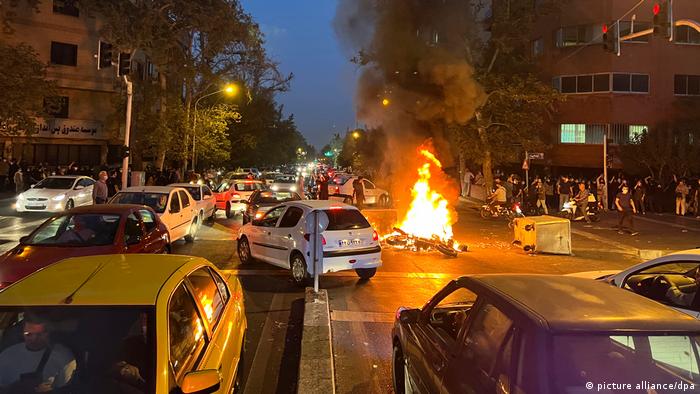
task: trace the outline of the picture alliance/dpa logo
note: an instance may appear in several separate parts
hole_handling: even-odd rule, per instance
[[[667,383],[661,383],[646,381],[642,381],[635,384],[631,383],[599,382],[601,383],[586,382],[586,390],[592,390],[598,392],[614,390],[623,391],[628,390],[632,391],[643,390],[648,392],[661,390],[662,391],[684,392],[696,390],[696,385],[682,381]]]

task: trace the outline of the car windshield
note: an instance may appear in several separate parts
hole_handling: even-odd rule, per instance
[[[130,204],[145,205],[151,207],[156,213],[164,213],[167,206],[169,196],[167,193],[145,192],[119,192],[110,201],[111,204]]]
[[[66,190],[71,189],[76,179],[70,178],[53,178],[49,177],[37,183],[34,187],[36,189],[55,189]]]
[[[234,185],[234,189],[239,192],[243,191],[247,192],[248,191],[253,191],[257,190],[256,184],[251,182],[248,182],[244,183],[237,183]]]
[[[51,361],[44,366],[43,376],[50,376],[47,382],[55,392],[86,393],[140,393],[155,392],[155,332],[154,308],[135,306],[112,306],[106,307],[62,306],[58,307],[0,307],[0,366],[16,366],[0,373],[2,387],[18,387],[20,380],[34,372],[35,364],[22,358],[35,358],[31,351],[24,350],[31,345],[39,351],[51,344]],[[123,370],[127,365],[131,371],[138,372],[130,376],[113,372]],[[7,392],[34,392],[34,386],[31,390],[11,391]],[[28,371],[21,368],[26,365],[31,365]],[[27,332],[36,334],[27,336]]]
[[[226,177],[224,178],[229,179],[234,179],[232,180],[239,179],[246,179],[249,177],[248,173],[228,173]]]
[[[352,178],[348,176],[344,176],[336,175],[333,179],[333,181],[332,182],[337,185],[344,185]]]
[[[193,199],[198,201],[202,199],[200,187],[185,187],[186,190],[190,193],[193,198]]]
[[[108,214],[74,214],[72,215],[65,215],[49,219],[38,229],[34,232],[26,242],[27,245],[60,246],[71,246],[75,247],[86,246],[101,246],[113,244],[119,227],[120,219],[120,215]]]
[[[278,176],[274,178],[274,183],[283,183],[292,184],[296,183],[296,176],[292,175],[284,175],[282,176]]]
[[[674,262],[672,263],[666,263],[650,267],[642,271],[638,272],[638,274],[680,274],[685,275],[698,268],[700,263],[696,262]]]
[[[338,209],[334,209],[324,210],[330,220],[326,230],[331,231],[355,229],[362,229],[371,227],[369,223],[359,210],[353,209],[345,209],[342,208]]]
[[[602,334],[576,335],[558,335],[553,338],[552,365],[553,393],[582,393],[589,381],[596,385],[593,390],[588,385],[588,391],[594,391],[598,384],[609,382],[632,384],[632,389],[637,384],[644,382],[660,385],[683,382],[688,385],[694,384],[696,388],[700,384],[699,363],[699,336],[692,334],[625,335],[624,333],[615,333],[611,335]],[[657,385],[654,392],[659,394],[677,392]],[[603,388],[596,391],[609,392],[618,392],[609,388]],[[650,392],[643,389],[634,391],[630,388],[629,392]]]
[[[224,183],[219,184],[214,191],[218,193],[222,193],[227,191],[230,189],[231,185],[227,182],[222,182]]]
[[[301,199],[300,196],[296,193],[279,191],[275,192],[268,192],[260,192],[254,197],[252,202],[255,204],[274,204],[291,201],[296,201]]]

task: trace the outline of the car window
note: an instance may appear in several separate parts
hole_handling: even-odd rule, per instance
[[[190,206],[190,199],[186,192],[182,191],[180,191],[178,192],[180,197],[181,205],[182,208],[186,208]]]
[[[207,186],[203,186],[202,188],[204,197],[205,196],[212,196],[212,190]]]
[[[257,184],[256,183],[248,182],[239,182],[234,185],[234,189],[237,191],[242,192],[251,192],[257,190],[258,190]]]
[[[498,353],[495,367],[492,374],[493,379],[498,382],[497,385],[504,388],[506,393],[512,392],[511,388],[511,384],[518,384],[513,380],[516,376],[513,370],[513,345],[515,336],[514,334],[514,330],[510,330],[506,337],[505,341]]]
[[[363,182],[365,189],[373,189],[376,187],[371,182],[367,180],[363,180]]]
[[[686,336],[669,336],[665,337],[659,336],[653,336],[649,338],[652,359],[657,363],[679,369],[689,375],[694,374],[697,376],[699,370],[697,354],[695,353],[698,349],[698,345],[693,338]]]
[[[208,339],[204,330],[204,326],[193,299],[183,283],[178,286],[173,294],[169,303],[168,312],[168,324],[170,359],[171,366],[176,377],[194,368],[205,349]]]
[[[290,207],[285,213],[280,222],[279,227],[282,228],[292,228],[296,226],[303,215],[303,210],[297,207]]]
[[[329,219],[329,223],[326,231],[332,231],[358,229],[370,228],[370,224],[358,209],[346,209],[342,208],[334,209],[323,210],[327,215]]]
[[[76,246],[101,246],[113,244],[118,230],[121,217],[120,215],[104,214],[75,214],[71,215],[65,215],[47,220],[26,242],[27,245]]]
[[[223,279],[219,274],[212,270],[209,271],[211,271],[217,286],[219,290],[219,294],[220,294],[224,303],[227,303],[230,297],[230,295],[228,287]]]
[[[178,193],[174,192],[172,195],[170,207],[170,212],[173,213],[179,213],[181,209],[180,200]]]
[[[85,187],[87,187],[91,186],[95,183],[92,179],[86,178],[82,178],[78,183],[78,185]]]
[[[225,182],[223,183],[222,183],[217,187],[215,191],[218,193],[226,192],[226,191],[230,190],[231,186],[229,183]]]
[[[203,267],[195,271],[188,276],[193,289],[195,297],[199,302],[202,308],[204,315],[212,329],[216,326],[224,309],[225,303],[213,278],[210,272],[207,268]]]
[[[477,298],[476,294],[465,288],[459,287],[446,295],[441,299],[430,302],[436,306],[426,311],[429,315],[429,324],[435,331],[440,336],[447,341],[456,341],[470,313],[471,309]]]
[[[473,359],[478,368],[489,373],[494,365],[499,351],[507,338],[506,337],[512,326],[512,322],[506,315],[493,305],[486,303],[477,312],[472,323],[471,323],[465,339],[465,350],[468,356]]]
[[[700,264],[700,262],[696,261],[674,261],[672,262],[664,263],[657,265],[636,272],[634,273],[638,275],[651,274],[685,274],[693,270],[697,269]]]
[[[135,192],[119,192],[110,200],[110,204],[128,204],[145,205],[153,209],[157,213],[164,213],[168,204],[169,195],[165,193]]]
[[[202,199],[200,186],[199,188],[198,186],[195,187],[188,187],[186,188],[194,200],[198,201]]]
[[[280,217],[286,208],[286,207],[282,206],[271,210],[264,216],[260,220],[260,225],[264,227],[275,227]]]
[[[132,213],[127,218],[125,224],[124,238],[126,243],[135,242],[140,242],[140,238],[143,234],[139,220],[136,215]]]
[[[139,211],[140,216],[147,232],[150,232],[156,229],[157,225],[156,219],[154,214],[147,210],[143,209]]]

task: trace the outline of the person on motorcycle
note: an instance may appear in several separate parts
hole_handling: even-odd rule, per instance
[[[579,188],[578,194],[573,198],[576,204],[577,210],[580,211],[588,226],[591,224],[591,220],[588,215],[588,204],[589,192],[586,186],[585,182],[579,182],[578,188]]]
[[[507,203],[506,190],[502,183],[500,179],[495,179],[495,188],[494,192],[490,194],[488,198],[489,200],[489,207],[492,213],[497,212],[499,207],[500,207]]]

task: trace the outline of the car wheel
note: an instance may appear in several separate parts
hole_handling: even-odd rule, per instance
[[[75,207],[74,202],[71,198],[70,200],[67,201],[65,208],[65,210],[69,210]]]
[[[195,219],[191,224],[190,227],[188,234],[185,237],[185,242],[190,243],[194,242],[196,235],[198,227],[198,222],[196,218]]]
[[[408,382],[407,369],[405,360],[400,346],[397,344],[393,346],[392,359],[392,379],[394,391],[397,394],[404,394],[408,392],[407,389],[411,390]]]
[[[241,264],[246,264],[252,262],[252,256],[250,248],[249,242],[245,236],[242,236],[238,241],[238,253]]]
[[[212,213],[208,219],[211,224],[213,224],[215,221],[217,209],[215,207],[212,211]]]
[[[226,217],[230,219],[233,216],[231,211],[231,207],[230,203],[227,203],[226,206],[225,211]]]
[[[292,254],[290,263],[291,273],[292,279],[295,284],[299,286],[304,287],[309,284],[311,278],[309,274],[307,269],[307,265],[304,258],[299,252]]]
[[[359,269],[355,269],[356,273],[361,279],[366,280],[370,279],[371,278],[376,275],[377,268],[357,268]]]

